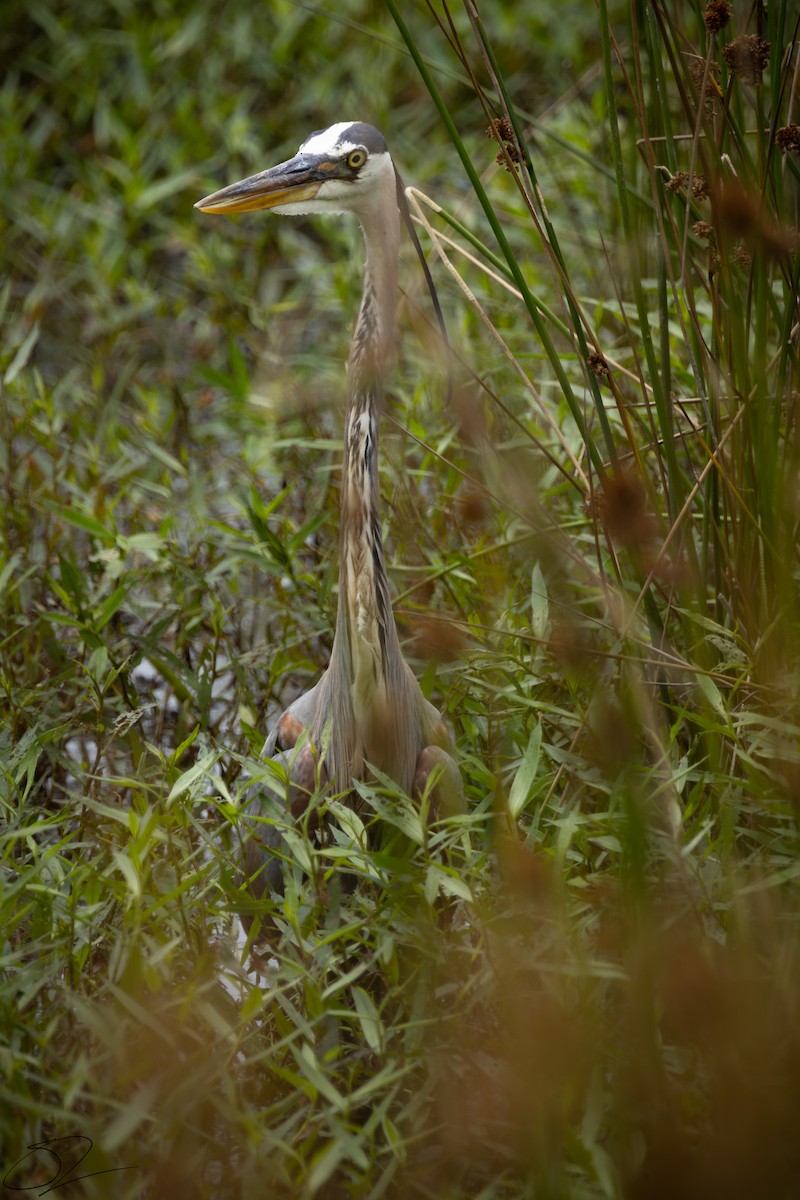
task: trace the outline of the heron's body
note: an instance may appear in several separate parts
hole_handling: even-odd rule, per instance
[[[290,161],[216,193],[197,204],[205,212],[238,212],[270,207],[283,213],[352,212],[360,222],[366,249],[364,290],[348,361],[348,396],[344,434],[344,458],[340,502],[341,530],[338,613],[330,663],[321,680],[283,713],[267,741],[264,753],[286,762],[292,784],[289,803],[297,816],[315,787],[329,783],[338,794],[351,791],[353,780],[366,778],[371,765],[390,777],[407,793],[423,791],[432,767],[438,767],[445,801],[460,791],[460,776],[446,749],[450,738],[438,712],[424,697],[402,654],[392,610],[384,559],[379,509],[378,431],[386,365],[393,347],[400,227],[398,178],[383,137],[372,126],[360,123],[341,123],[311,136]],[[272,886],[279,886],[279,864],[268,857],[277,842],[267,834],[264,853],[251,844],[246,863],[251,876],[260,868]],[[317,763],[317,748],[325,746],[324,764]],[[304,730],[309,737],[294,751]]]

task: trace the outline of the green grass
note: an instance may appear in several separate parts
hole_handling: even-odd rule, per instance
[[[0,1143],[6,1172],[36,1143],[80,1135],[93,1143],[77,1174],[130,1167],[70,1184],[74,1195],[546,1197],[787,1196],[796,1190],[800,968],[797,805],[800,786],[798,555],[798,156],[776,132],[796,120],[793,6],[756,4],[712,35],[699,4],[525,5],[421,9],[354,1],[339,15],[288,3],[140,7],[13,4],[0,32],[1,277],[0,404],[0,854],[3,943],[0,976]],[[192,211],[198,196],[287,156],[310,130],[352,115],[380,124],[419,203],[420,230],[447,313],[454,356],[451,406],[422,275],[404,254],[399,356],[382,433],[382,501],[396,612],[409,658],[456,732],[468,813],[438,822],[389,788],[363,788],[363,814],[319,798],[336,819],[325,847],[289,828],[285,895],[251,958],[236,914],[248,906],[236,885],[240,807],[249,784],[269,771],[258,755],[269,720],[326,665],[334,626],[343,361],[360,285],[358,232],[342,223],[259,218],[217,223]],[[42,1189],[79,1143],[53,1141],[6,1176],[5,1185]],[[762,75],[736,52],[756,32],[768,43]]]

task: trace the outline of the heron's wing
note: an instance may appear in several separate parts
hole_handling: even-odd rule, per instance
[[[282,713],[269,734],[262,751],[262,758],[272,758],[279,750],[290,750],[295,746],[303,731],[312,727],[320,692],[321,680],[308,691],[302,694]]]

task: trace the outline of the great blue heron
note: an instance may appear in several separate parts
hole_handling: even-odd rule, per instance
[[[383,398],[385,367],[393,346],[403,188],[382,134],[364,122],[343,122],[312,134],[290,160],[217,191],[195,205],[205,213],[233,214],[268,209],[284,214],[353,213],[361,224],[366,250],[364,290],[348,359],[349,394],[344,427],[344,457],[340,505],[341,528],[338,611],[330,664],[321,679],[282,714],[266,742],[264,753],[285,763],[290,783],[287,801],[295,818],[303,813],[315,788],[327,787],[336,793],[351,793],[354,780],[368,779],[371,765],[391,778],[405,793],[420,796],[430,784],[437,804],[446,811],[461,803],[461,779],[450,752],[450,736],[438,711],[427,701],[402,654],[390,601],[381,534],[377,457],[379,413]],[[281,889],[280,837],[268,823],[256,821],[244,852],[251,890],[259,897],[268,886]],[[257,816],[262,804],[257,798],[248,811]]]

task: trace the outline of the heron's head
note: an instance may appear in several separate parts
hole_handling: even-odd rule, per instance
[[[267,209],[286,214],[344,213],[351,212],[364,217],[370,207],[396,194],[396,174],[384,137],[372,126],[362,122],[342,122],[314,133],[302,144],[294,157],[274,167],[224,188],[197,202],[195,207],[206,213],[232,214]]]

